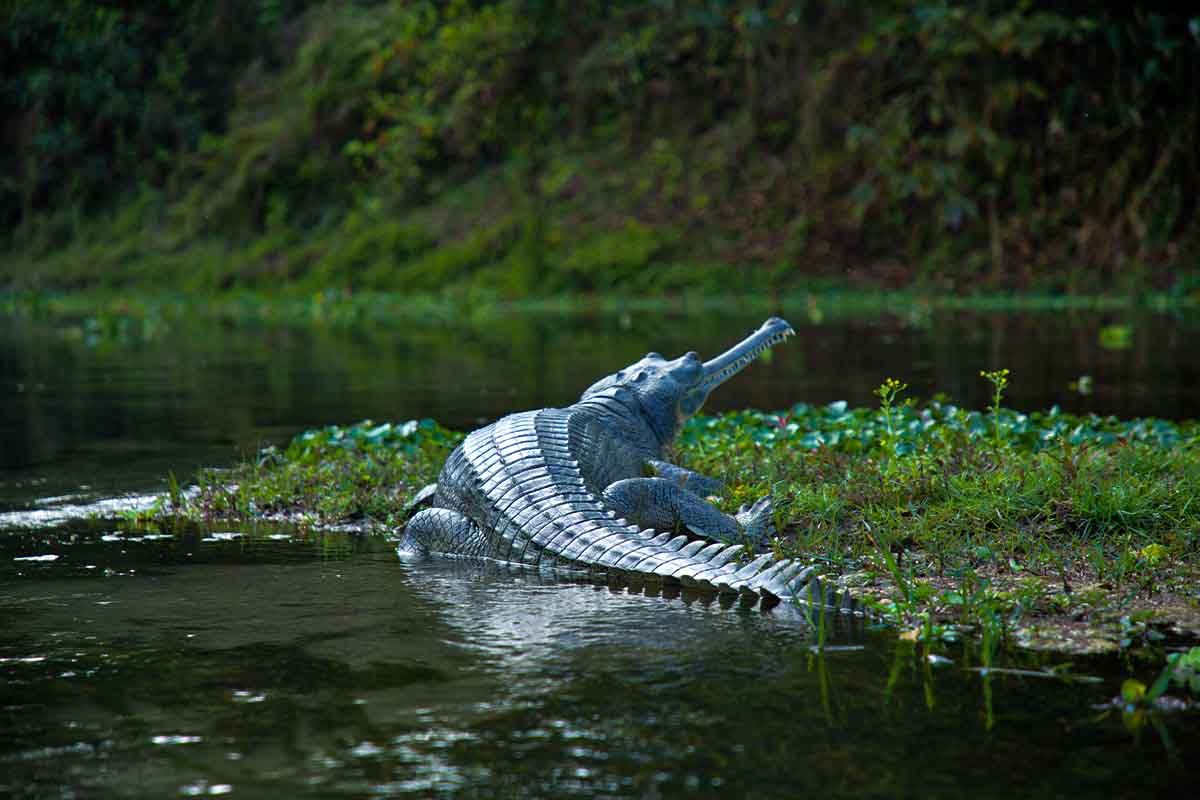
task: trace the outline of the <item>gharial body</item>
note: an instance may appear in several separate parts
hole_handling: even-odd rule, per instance
[[[837,604],[815,576],[814,567],[764,554],[745,564],[736,561],[748,544],[761,543],[771,532],[772,505],[767,497],[731,516],[724,514],[704,498],[720,490],[720,482],[662,460],[664,448],[673,440],[683,421],[698,411],[711,391],[740,371],[768,348],[795,334],[788,322],[772,317],[744,340],[716,358],[703,363],[694,351],[670,361],[655,353],[591,385],[578,402],[565,409],[545,409],[513,414],[469,434],[447,459],[437,481],[419,494],[399,545],[400,554],[473,556],[532,565],[594,570],[742,595],[749,601],[761,599],[765,605],[793,598],[812,604]]]

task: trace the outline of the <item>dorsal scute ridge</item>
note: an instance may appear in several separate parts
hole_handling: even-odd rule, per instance
[[[738,570],[733,575],[740,580],[745,580],[755,576],[765,568],[770,563],[774,561],[773,555],[769,554],[763,554]]]

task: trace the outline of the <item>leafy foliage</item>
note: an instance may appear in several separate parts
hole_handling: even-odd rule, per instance
[[[479,287],[519,295],[612,286],[670,288],[691,282],[736,287],[751,273],[760,287],[835,275],[887,283],[925,281],[941,286],[1168,288],[1195,291],[1194,264],[1199,166],[1191,140],[1200,118],[1200,15],[1158,0],[1107,6],[1030,2],[718,0],[702,4],[537,0],[309,4],[306,0],[204,3],[176,0],[138,11],[115,2],[17,3],[0,16],[5,32],[3,95],[11,121],[1,132],[0,220],[17,229],[16,252],[38,260],[38,277],[9,273],[7,282],[111,283],[152,282],[220,288],[288,282],[374,288]],[[722,273],[677,267],[683,263],[740,265]],[[79,220],[99,208],[119,209],[90,228]]]
[[[0,7],[0,96],[6,124],[0,135],[0,226],[9,227],[30,217],[34,210],[64,204],[92,207],[112,201],[118,189],[138,180],[161,185],[177,170],[179,159],[195,149],[205,134],[223,130],[237,73],[253,62],[271,61],[282,25],[306,4],[303,0],[259,0],[255,2],[168,0],[144,6],[120,2],[69,0],[65,2],[17,2]]]
[[[1078,7],[1071,3],[1040,4],[956,3],[942,1],[902,4],[875,19],[847,62],[867,67],[878,90],[871,119],[856,120],[847,128],[847,144],[863,158],[851,205],[856,219],[886,223],[881,230],[900,230],[913,214],[928,215],[927,224],[914,228],[909,244],[914,258],[934,248],[943,231],[974,231],[967,241],[987,242],[987,250],[964,254],[976,269],[1002,273],[1015,257],[1027,271],[1043,266],[1036,254],[1051,231],[1070,232],[1074,239],[1071,255],[1111,271],[1117,264],[1102,251],[1117,246],[1125,257],[1146,258],[1188,227],[1195,199],[1183,187],[1195,179],[1195,153],[1177,138],[1197,122],[1197,98],[1170,90],[1200,75],[1200,17],[1173,6]]]

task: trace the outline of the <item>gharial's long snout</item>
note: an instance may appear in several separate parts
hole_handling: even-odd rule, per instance
[[[725,352],[703,364],[703,375],[698,389],[707,393],[739,372],[758,357],[765,350],[796,334],[788,322],[778,317],[770,317],[757,330]]]

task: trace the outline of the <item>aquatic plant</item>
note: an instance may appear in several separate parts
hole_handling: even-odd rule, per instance
[[[875,390],[874,394],[880,398],[881,408],[885,423],[887,435],[885,441],[885,447],[894,449],[896,442],[892,414],[892,406],[899,395],[909,387],[895,378],[887,378],[882,385]]]
[[[1000,422],[1000,413],[1003,394],[1008,385],[1009,369],[1004,368],[991,371],[981,371],[980,375],[993,385],[992,404],[992,414],[995,450],[999,453],[1002,443],[1002,436]]]

